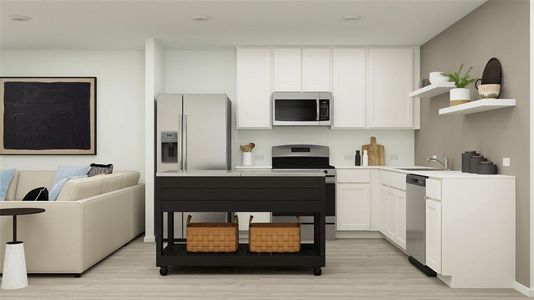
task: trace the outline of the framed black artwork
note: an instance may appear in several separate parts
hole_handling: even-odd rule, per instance
[[[2,118],[0,124],[0,155],[11,155],[30,154],[34,155],[45,154],[68,155],[96,155],[96,77],[0,77],[0,114]]]

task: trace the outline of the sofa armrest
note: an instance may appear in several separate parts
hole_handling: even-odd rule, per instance
[[[81,203],[75,201],[69,202],[22,201],[1,201],[0,208],[16,208],[27,207],[42,208],[47,210],[43,213],[18,217],[17,228],[18,239],[23,241],[25,245],[26,259],[29,273],[81,273],[83,269],[83,216]],[[0,219],[0,241],[2,245],[12,239],[12,218],[3,216]],[[5,247],[1,246],[0,251],[0,265],[3,265]]]

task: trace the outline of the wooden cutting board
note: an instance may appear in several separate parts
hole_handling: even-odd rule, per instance
[[[385,150],[383,145],[379,145],[376,141],[376,137],[372,136],[370,139],[370,144],[362,145],[362,151],[361,155],[363,160],[363,154],[364,150],[367,150],[368,154],[368,165],[371,166],[381,166],[385,165],[385,161],[384,156]]]

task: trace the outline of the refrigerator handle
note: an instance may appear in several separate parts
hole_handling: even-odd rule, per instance
[[[188,144],[187,142],[188,136],[187,119],[187,115],[184,114],[183,117],[183,135],[184,139],[183,150],[183,170],[187,170],[187,148]]]
[[[183,170],[183,166],[182,147],[182,136],[183,118],[181,114],[178,117],[178,134],[179,134],[177,138],[177,151],[178,165],[178,169],[179,171]]]

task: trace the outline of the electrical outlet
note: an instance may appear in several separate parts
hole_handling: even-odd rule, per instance
[[[511,162],[510,158],[503,158],[502,165],[505,167],[509,167],[511,166]]]
[[[255,156],[255,160],[258,161],[263,161],[264,159],[264,155],[262,154],[256,154]]]
[[[390,161],[394,161],[398,160],[398,154],[392,154],[388,156],[388,157]]]
[[[354,158],[354,156],[350,154],[348,154],[344,156],[344,160],[348,161],[352,161]]]

